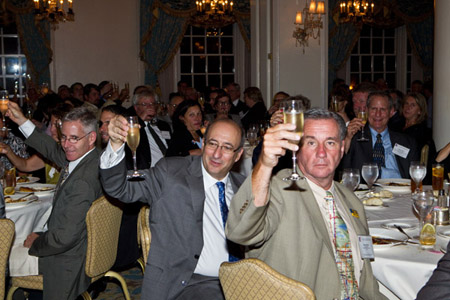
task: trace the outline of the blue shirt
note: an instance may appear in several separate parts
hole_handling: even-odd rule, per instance
[[[385,167],[381,167],[380,174],[379,178],[402,178],[400,173],[398,167],[394,153],[392,151],[392,145],[390,140],[390,136],[387,128],[382,132],[380,133],[382,139],[383,145],[385,152]],[[376,142],[378,133],[374,129],[369,126],[372,137],[372,149]]]

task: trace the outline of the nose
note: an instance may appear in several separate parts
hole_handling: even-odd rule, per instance
[[[222,152],[220,146],[219,146],[214,150],[213,155],[213,157],[216,158],[220,158],[222,156]]]
[[[317,157],[322,157],[320,158],[326,157],[326,155],[325,146],[323,144],[319,144],[317,148],[317,152],[316,153]]]
[[[61,145],[63,148],[67,148],[67,144],[69,143],[68,139],[67,139],[63,141],[61,141]]]

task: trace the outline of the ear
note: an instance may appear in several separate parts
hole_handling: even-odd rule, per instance
[[[390,117],[392,117],[393,116],[395,112],[394,108],[392,108],[390,112],[389,118]]]
[[[97,133],[94,131],[92,131],[89,135],[89,145],[91,145],[95,144],[97,137]]]
[[[243,147],[237,152],[237,153],[235,161],[236,162],[240,159],[242,155],[244,150]]]

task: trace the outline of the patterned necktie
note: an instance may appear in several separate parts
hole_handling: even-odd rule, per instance
[[[381,138],[381,134],[377,134],[377,139],[374,146],[373,151],[373,161],[378,164],[379,167],[385,167],[385,150],[383,144],[383,142]]]
[[[224,183],[219,181],[220,182],[216,182],[217,187],[218,185],[219,193],[219,200],[221,213],[224,229],[225,227],[228,215],[228,211],[229,211],[226,203],[225,192],[225,185]],[[229,255],[229,261],[232,262],[237,261],[240,259],[230,254]]]
[[[69,175],[69,164],[67,164],[61,172],[60,175],[60,179],[55,189],[55,191],[54,195],[56,196],[57,193],[62,184],[63,184],[68,177]]]
[[[354,265],[350,239],[346,224],[341,217],[336,208],[334,198],[332,193],[326,190],[326,196],[325,198],[329,215],[328,224],[332,234],[335,253],[335,257],[341,281],[341,299],[345,299],[354,300],[358,299],[358,287],[354,272]]]
[[[167,150],[166,146],[164,144],[154,129],[152,128],[151,123],[152,122],[148,122],[148,126],[147,126],[152,136],[159,148],[164,156]]]

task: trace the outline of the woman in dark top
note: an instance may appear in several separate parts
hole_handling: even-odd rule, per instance
[[[197,101],[191,100],[185,100],[179,104],[174,113],[172,119],[174,131],[166,153],[166,157],[171,156],[201,155],[201,145],[203,136],[201,132],[203,117],[201,107]]]
[[[427,174],[424,180],[424,184],[431,184],[431,172],[432,164],[436,155],[436,148],[432,136],[431,129],[427,128],[427,107],[426,100],[422,94],[416,93],[408,93],[403,100],[403,115],[405,119],[405,125],[402,132],[412,137],[416,140],[419,149],[422,149],[424,145],[429,145],[429,152],[427,162]]]
[[[232,105],[231,99],[228,93],[227,93],[222,89],[215,91],[216,95],[213,107],[214,107],[215,112],[210,114],[206,114],[205,118],[208,122],[212,122],[217,119],[221,119],[226,118],[231,119],[237,123],[241,127],[242,127],[239,115],[229,113]]]

